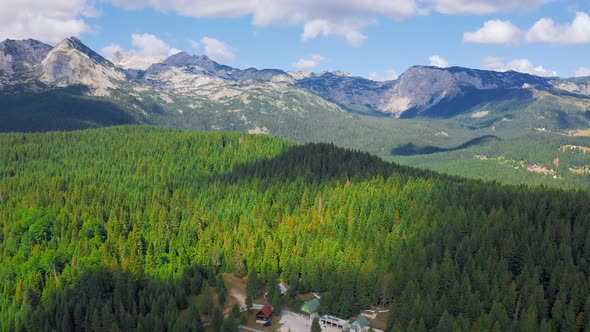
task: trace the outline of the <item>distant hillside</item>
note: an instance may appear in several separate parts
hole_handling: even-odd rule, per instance
[[[488,146],[495,146],[494,159],[509,150],[508,142],[513,142],[533,155],[516,161],[547,163],[546,151],[540,159],[540,150],[531,148],[542,140],[551,151],[556,151],[563,143],[587,146],[586,138],[590,125],[590,94],[588,78],[545,78],[514,72],[496,72],[456,67],[446,68],[413,66],[392,81],[378,82],[340,72],[307,73],[282,71],[277,69],[238,69],[218,63],[205,56],[190,55],[182,52],[142,70],[127,70],[117,67],[75,38],[69,38],[52,47],[34,40],[0,42],[0,131],[45,131],[82,129],[124,124],[149,124],[187,130],[251,132],[281,137],[300,142],[329,142],[339,146],[358,149],[416,166],[432,167],[459,175],[471,176],[473,172],[457,171],[465,167],[450,167],[449,160],[484,167],[473,159],[485,152]],[[538,178],[526,182],[568,186],[587,186],[589,175],[563,172],[563,177],[552,180]],[[498,180],[529,179],[532,175],[500,176],[502,169],[490,172]],[[567,165],[574,169],[586,167],[584,163]],[[496,142],[477,138],[498,137]]]

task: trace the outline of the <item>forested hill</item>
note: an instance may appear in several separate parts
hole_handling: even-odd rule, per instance
[[[203,324],[229,330],[233,327],[222,322],[217,307],[209,323],[202,318],[212,316],[186,301],[190,295],[209,292],[209,284],[223,290],[218,273],[229,272],[242,277],[255,268],[261,280],[271,281],[278,277],[298,292],[316,291],[322,294],[321,311],[348,318],[373,304],[390,305],[390,330],[472,330],[575,331],[590,328],[590,198],[587,192],[508,186],[436,175],[390,164],[364,153],[349,151],[326,144],[296,145],[287,141],[262,135],[184,132],[150,127],[117,127],[86,131],[0,135],[0,293],[0,331],[48,330],[139,330],[154,331],[201,330]]]

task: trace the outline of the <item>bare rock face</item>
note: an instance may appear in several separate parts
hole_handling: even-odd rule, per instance
[[[398,117],[410,110],[414,110],[418,114],[438,104],[443,100],[465,95],[471,91],[481,90],[502,89],[506,90],[513,89],[520,89],[525,85],[533,87],[550,88],[549,79],[511,71],[507,72],[498,72],[470,69],[458,67],[445,68],[416,66],[409,69],[401,75],[393,89],[387,92],[383,102],[380,106],[380,110]]]
[[[326,73],[319,75],[307,75],[297,81],[297,85],[338,104],[343,105],[348,108],[354,108],[363,107],[398,117],[408,110],[414,109],[427,108],[448,97],[453,97],[461,92],[461,87],[456,78],[448,70],[431,67],[421,67],[417,66],[409,69],[400,76],[397,80],[391,81],[378,82],[359,77],[354,77],[332,73]]]
[[[113,80],[125,80],[125,75],[115,68],[113,64],[84,45],[76,38],[72,37],[64,40],[58,44],[50,51],[42,62],[43,72],[41,79],[43,81],[56,86],[66,86],[76,84],[82,84],[103,92],[108,88],[114,88]]]
[[[0,76],[5,77],[12,77],[25,78],[32,77],[39,73],[41,61],[45,58],[52,48],[51,46],[35,40],[29,39],[25,40],[6,40],[0,43]]]
[[[382,111],[392,114],[398,118],[403,113],[414,108],[425,109],[436,104],[446,97],[453,97],[460,93],[461,89],[455,77],[448,71],[443,69],[427,67],[412,67],[405,72],[400,76],[396,85],[392,90],[387,102],[381,105]]]

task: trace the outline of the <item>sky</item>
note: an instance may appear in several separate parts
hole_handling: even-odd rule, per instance
[[[70,36],[76,36],[93,49],[124,67],[144,67],[179,51],[208,56],[218,62],[239,68],[251,67],[303,71],[344,70],[354,75],[379,80],[393,79],[412,65],[457,66],[501,71],[514,70],[544,76],[590,76],[590,0],[276,0],[0,0],[0,40],[33,38],[52,44]]]

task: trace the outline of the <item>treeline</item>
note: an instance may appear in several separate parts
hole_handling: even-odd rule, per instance
[[[348,317],[373,305],[391,305],[389,327],[394,330],[582,330],[590,328],[590,206],[588,193],[510,186],[453,178],[390,164],[368,154],[341,149],[329,144],[296,145],[276,138],[238,134],[180,132],[146,127],[122,127],[65,133],[0,135],[0,215],[3,227],[0,236],[0,287],[0,330],[22,330],[44,320],[46,330],[63,330],[68,322],[71,329],[90,330],[95,318],[118,322],[111,329],[162,328],[166,330],[196,328],[205,313],[189,315],[188,297],[210,290],[202,284],[217,285],[219,272],[230,272],[242,278],[255,269],[260,282],[282,280],[291,286],[289,297],[308,291],[322,292],[322,312]],[[77,310],[77,299],[83,297],[87,307]],[[107,278],[94,271],[108,266]],[[103,280],[119,280],[107,288]],[[85,287],[102,282],[90,293]],[[185,280],[200,279],[193,287]],[[186,277],[187,266],[197,268]],[[115,289],[133,289],[120,295]],[[169,326],[172,317],[179,326]]]

